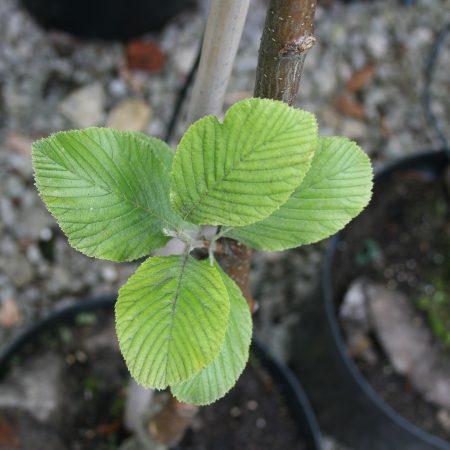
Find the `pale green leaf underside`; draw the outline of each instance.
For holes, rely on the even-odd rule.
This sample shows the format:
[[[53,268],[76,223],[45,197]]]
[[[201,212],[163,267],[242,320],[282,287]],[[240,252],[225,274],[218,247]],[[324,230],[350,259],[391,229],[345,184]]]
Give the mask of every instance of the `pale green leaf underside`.
[[[149,137],[145,139],[139,135],[110,129],[90,128],[86,130],[61,132],[36,142],[33,146],[33,162],[37,187],[47,207],[57,220],[72,246],[89,256],[116,261],[126,261],[136,259],[165,244],[168,239],[162,232],[163,228],[175,229],[181,226],[182,221],[171,208],[169,198],[169,176],[173,157],[169,148],[160,140]]]
[[[211,267],[208,261],[199,261],[189,256],[151,257],[139,267],[136,272],[120,290],[116,308],[116,328],[121,350],[131,374],[138,383],[146,387],[162,389],[172,384],[180,383],[188,379],[210,364],[217,355],[222,347],[227,327],[230,305],[227,290],[216,267]]]
[[[319,241],[334,234],[341,229],[353,218],[361,212],[370,200],[372,185],[372,168],[368,157],[355,143],[343,137],[324,137],[319,139],[319,143],[309,171],[301,184],[287,202],[270,216],[262,221],[252,225],[231,230],[226,235],[257,249],[271,251],[282,250]]]
[[[311,159],[317,143],[317,126],[313,114],[292,108],[281,102],[254,98],[235,103],[226,114],[222,125],[214,116],[205,116],[190,127],[179,144],[173,163],[171,191],[171,199],[174,207],[184,220],[198,224],[204,224],[238,226],[250,224],[265,218],[285,202],[299,184],[309,168]]]
[[[222,278],[229,295],[230,303],[230,316],[223,346],[219,354],[211,364],[186,382],[171,387],[173,395],[180,401],[197,405],[205,405],[210,404],[224,396],[235,384],[244,369],[248,359],[252,330],[252,323],[250,311],[247,303],[237,285],[225,274],[221,272]]]

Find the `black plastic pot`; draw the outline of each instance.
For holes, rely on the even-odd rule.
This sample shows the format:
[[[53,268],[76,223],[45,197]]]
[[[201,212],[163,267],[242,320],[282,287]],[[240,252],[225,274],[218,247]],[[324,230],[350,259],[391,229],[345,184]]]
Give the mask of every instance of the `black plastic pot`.
[[[261,344],[254,341],[251,350],[253,355],[278,385],[282,394],[285,398],[288,407],[292,416],[296,421],[307,446],[307,450],[320,450],[320,432],[316,419],[306,396],[297,379],[289,369],[271,357]],[[112,312],[116,299],[116,295],[105,295],[105,296],[79,301],[68,306],[53,311],[50,315],[34,324],[26,330],[0,353],[0,378],[6,374],[12,361],[21,351],[24,347],[42,333],[52,330],[63,324],[73,324],[77,315],[83,313],[104,310]]]
[[[424,431],[406,420],[390,407],[374,390],[360,372],[348,354],[336,317],[332,279],[335,255],[340,238],[338,234],[330,243],[325,262],[322,281],[317,297],[307,304],[300,324],[296,356],[295,369],[300,375],[303,384],[318,418],[321,428],[356,450],[450,450],[450,444]],[[374,182],[387,181],[393,174],[407,170],[419,171],[426,174],[436,174],[445,169],[450,162],[444,151],[421,154],[402,160],[380,173]]]
[[[150,31],[159,29],[179,11],[183,6],[187,4],[187,0],[166,0],[162,1],[156,0],[22,0],[23,4],[44,28],[60,30],[85,38],[97,38],[126,40]]]

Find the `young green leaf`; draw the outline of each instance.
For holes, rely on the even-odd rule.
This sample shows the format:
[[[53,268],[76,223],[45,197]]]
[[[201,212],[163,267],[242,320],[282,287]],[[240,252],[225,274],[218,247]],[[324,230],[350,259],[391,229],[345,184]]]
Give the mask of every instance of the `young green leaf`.
[[[36,142],[33,146],[33,162],[37,187],[48,209],[55,217],[74,248],[89,256],[116,261],[126,261],[136,259],[165,244],[168,239],[163,233],[163,228],[178,229],[182,221],[171,208],[169,198],[169,176],[172,158],[171,150],[160,140],[149,137],[145,139],[139,135],[110,129],[91,128],[78,131],[61,132]]]
[[[319,139],[319,147],[316,151],[310,169],[302,183],[285,204],[267,218],[255,224],[230,230],[225,235],[260,250],[276,251],[316,242],[337,232],[364,209],[371,197],[372,179],[372,171],[369,158],[354,142],[342,137],[324,137]]]
[[[150,258],[141,265],[136,272],[120,290],[116,308],[116,326],[120,347],[130,372],[137,382],[146,387],[161,389],[185,381],[210,364],[218,354],[223,344],[227,327],[230,305],[228,294],[219,271],[207,261],[198,261],[188,255],[182,256],[158,257]]]
[[[244,369],[248,359],[252,330],[252,322],[249,307],[238,286],[224,273],[220,271],[230,299],[230,313],[226,335],[221,351],[212,363],[192,378],[180,384],[171,387],[173,395],[182,402],[199,405],[207,405],[223,397],[234,385]]]
[[[236,103],[226,114],[222,125],[214,116],[207,116],[194,123],[188,130],[179,144],[173,163],[171,191],[171,199],[174,207],[185,221],[199,224],[238,226],[254,223],[268,216],[285,202],[302,180],[309,168],[311,159],[317,144],[317,126],[313,114],[292,108],[281,102],[264,99],[253,98]]]

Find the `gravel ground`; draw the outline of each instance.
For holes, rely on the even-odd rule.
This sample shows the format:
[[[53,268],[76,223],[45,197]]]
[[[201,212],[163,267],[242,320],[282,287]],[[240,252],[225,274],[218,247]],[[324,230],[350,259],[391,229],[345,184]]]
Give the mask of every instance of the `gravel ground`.
[[[110,112],[125,99],[138,99],[148,110],[141,130],[162,138],[178,88],[185,79],[196,54],[201,37],[207,1],[199,1],[197,9],[183,13],[160,33],[147,35],[167,54],[167,62],[159,73],[136,72],[127,69],[124,44],[80,41],[58,32],[43,32],[20,7],[17,0],[1,0],[0,8],[0,348],[35,318],[45,315],[49,308],[89,295],[116,290],[135,269],[136,264],[116,264],[90,259],[72,250],[37,196],[33,183],[30,159],[30,142],[34,139],[62,129],[73,128],[87,119],[98,126],[108,123]],[[372,158],[376,167],[403,156],[427,149],[438,148],[440,143],[426,122],[419,100],[423,81],[423,69],[430,47],[450,8],[450,0],[417,0],[407,7],[393,1],[340,3],[326,2],[330,7],[318,7],[316,29],[317,43],[306,59],[298,105],[316,114],[323,134],[344,134],[359,142]],[[254,258],[253,289],[261,303],[257,321],[258,333],[282,359],[289,360],[289,329],[297,324],[299,306],[316,285],[323,245],[306,247],[289,253],[259,254]],[[252,93],[259,40],[265,16],[265,0],[253,0],[250,13],[226,99],[227,105]],[[448,99],[448,80],[442,77],[433,92],[438,99]],[[175,135],[179,137],[187,125],[181,120]],[[83,102],[74,105],[73,98],[82,95]],[[449,134],[448,114],[445,131]]]

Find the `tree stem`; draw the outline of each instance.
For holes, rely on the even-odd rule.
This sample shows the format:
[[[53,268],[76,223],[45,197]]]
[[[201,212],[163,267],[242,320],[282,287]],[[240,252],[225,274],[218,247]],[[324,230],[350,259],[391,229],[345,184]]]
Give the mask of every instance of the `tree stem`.
[[[242,34],[249,6],[250,0],[211,0],[209,15],[204,37],[200,62],[198,72],[194,86],[188,112],[188,124],[192,123],[207,114],[219,115],[222,111],[224,96]]]
[[[304,60],[308,51],[315,44],[314,29],[314,18],[316,6],[316,0],[270,0],[266,21],[261,42],[255,87],[254,97],[268,98],[280,100],[292,105],[298,92]]]

